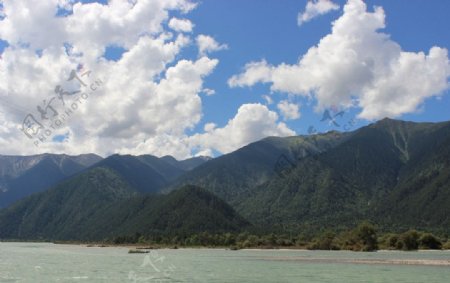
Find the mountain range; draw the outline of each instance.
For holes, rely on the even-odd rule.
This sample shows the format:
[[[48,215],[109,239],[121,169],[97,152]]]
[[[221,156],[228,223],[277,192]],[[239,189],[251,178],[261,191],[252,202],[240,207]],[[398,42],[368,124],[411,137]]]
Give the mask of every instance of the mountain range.
[[[33,156],[10,156],[0,155],[0,208],[5,207],[17,200],[32,194],[43,191],[48,188],[55,185],[66,178],[91,166],[103,158],[94,154],[88,154],[76,156],[70,156],[63,154],[59,155],[51,154],[42,154]]]
[[[411,228],[445,231],[450,230],[450,153],[450,123],[418,123],[385,119],[352,132],[330,132],[323,134],[283,138],[270,137],[249,145],[229,154],[217,158],[192,170],[178,179],[168,190],[174,190],[178,185],[191,184],[201,186],[227,201],[244,217],[254,224],[276,231],[291,229],[298,231],[324,229],[322,228],[343,229],[351,227],[364,220],[370,220],[376,223],[383,229],[391,231],[403,230]]]
[[[169,157],[114,155],[72,171],[50,189],[41,189],[0,211],[0,238],[31,239],[103,239],[125,234],[139,233],[143,234],[160,233],[170,234],[206,231],[240,231],[249,227],[267,232],[341,230],[353,227],[363,220],[369,220],[385,231],[403,231],[411,228],[450,233],[450,122],[432,123],[418,123],[384,119],[352,132],[331,132],[306,136],[282,137],[269,137],[250,144],[233,152],[213,159],[202,157],[181,161]],[[10,167],[19,168],[23,167],[1,164],[2,176],[12,176]],[[28,172],[32,167],[24,167],[16,172]]]

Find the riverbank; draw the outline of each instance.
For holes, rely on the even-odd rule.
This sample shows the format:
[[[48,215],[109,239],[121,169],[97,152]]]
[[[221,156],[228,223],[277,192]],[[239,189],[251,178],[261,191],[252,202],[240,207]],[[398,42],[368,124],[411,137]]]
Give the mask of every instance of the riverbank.
[[[257,247],[237,248],[226,246],[183,246],[161,245],[135,244],[112,244],[85,242],[63,241],[56,241],[54,242],[47,242],[49,243],[65,245],[77,245],[86,247],[105,248],[111,247],[114,248],[120,248],[152,250],[169,249],[208,249],[223,250],[264,251],[272,250],[277,251],[315,251],[321,249],[309,249],[305,247],[281,247],[273,246],[261,247]],[[390,252],[394,251],[410,253],[413,252],[448,252],[450,255],[450,249],[421,249],[405,251],[404,250],[388,249],[378,249],[371,252]],[[330,251],[339,251],[360,252],[348,249],[336,250],[331,249]]]
[[[337,233],[330,230],[326,230],[320,234],[307,236],[303,234],[296,235],[292,233],[269,234],[242,232],[211,233],[207,232],[175,234],[166,234],[156,233],[145,235],[138,233],[126,236],[116,236],[98,241],[51,241],[57,244],[79,244],[88,246],[105,247],[109,246],[120,247],[126,247],[136,249],[158,249],[165,248],[169,249],[188,248],[218,248],[234,250],[247,249],[276,249],[299,250],[340,250],[363,251],[392,250],[412,251],[420,249],[427,250],[435,250],[450,249],[450,241],[447,234],[436,236],[428,232],[409,230],[402,233],[378,233],[375,226],[367,222],[363,222],[354,229]],[[20,239],[16,241],[24,241]]]

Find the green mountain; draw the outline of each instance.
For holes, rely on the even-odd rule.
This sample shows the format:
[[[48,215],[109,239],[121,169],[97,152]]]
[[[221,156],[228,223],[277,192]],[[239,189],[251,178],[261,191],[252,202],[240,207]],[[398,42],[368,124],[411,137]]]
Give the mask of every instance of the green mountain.
[[[188,186],[167,195],[142,195],[126,182],[121,176],[111,169],[98,167],[74,177],[47,191],[30,196],[0,211],[0,238],[5,239],[83,240],[99,240],[126,235],[158,233],[163,235],[171,233],[182,233],[236,231],[250,224],[242,218],[227,204],[210,193],[197,187]]]
[[[57,186],[44,192],[38,193],[21,200],[7,208],[0,211],[0,238],[33,239],[57,239],[76,238],[78,234],[84,232],[86,222],[97,213],[113,205],[118,201],[125,200],[137,195],[137,192],[113,171],[105,168],[96,168],[61,183]]]
[[[205,157],[197,157],[179,161],[169,155],[161,158],[149,155],[134,156],[128,155],[113,155],[105,159],[93,154],[88,154],[76,156],[49,154],[42,154],[34,156],[4,156],[0,155],[0,208],[5,207],[18,200],[35,193],[44,191],[54,186],[60,182],[74,175],[84,171],[99,167],[111,169],[118,173],[127,182],[134,188],[140,192],[145,193],[154,193],[159,191],[173,182],[176,178],[202,164],[210,159]]]
[[[194,233],[204,231],[214,232],[237,231],[250,226],[265,232],[284,231],[314,233],[327,229],[346,230],[365,220],[372,221],[385,231],[417,229],[450,234],[450,122],[436,123],[416,123],[384,119],[378,122],[349,133],[330,132],[325,134],[282,138],[269,137],[212,160],[197,158],[185,161],[178,161],[171,157],[115,155],[100,161],[47,191],[30,196],[0,211],[0,238],[37,239],[68,239],[96,240],[140,233],[146,235],[169,235]],[[162,191],[167,194],[156,194]]]
[[[126,155],[119,155],[115,154],[97,163],[90,168],[107,168],[114,171],[132,187],[139,192],[144,193],[157,193],[165,187],[172,183],[176,178],[208,160],[202,157],[191,158],[187,160],[179,161],[172,157],[167,156],[160,158],[150,155],[142,155],[138,156]]]
[[[312,230],[324,227],[345,228],[351,227],[365,219],[371,220],[387,230],[403,230],[411,228],[430,230],[450,231],[450,165],[450,123],[414,123],[386,119],[356,131],[344,142],[324,152],[302,158],[286,176],[275,178],[252,190],[244,202],[235,207],[244,217],[261,225],[272,225],[289,226],[298,230],[307,229]]]
[[[212,159],[211,157],[205,156],[199,156],[182,160],[180,161],[171,156],[165,156],[160,158],[160,159],[165,161],[173,166],[174,166],[184,171],[189,171]]]
[[[174,189],[178,184],[192,184],[201,186],[229,202],[240,214],[253,223],[265,229],[283,230],[287,228],[298,231],[305,230],[319,230],[327,227],[336,229],[352,227],[368,218],[388,230],[401,230],[412,228],[450,231],[450,182],[449,178],[450,146],[450,122],[438,123],[416,123],[385,119],[350,133],[331,132],[324,134],[283,138],[267,138],[204,164],[180,177],[170,189]]]
[[[93,154],[88,154],[76,156],[49,154],[42,154],[33,156],[8,156],[0,155],[0,208],[5,207],[18,200],[34,193],[43,191],[55,185],[59,182],[83,170],[101,160],[101,157]]]
[[[405,164],[399,173],[399,180],[394,188],[385,201],[381,201],[376,215],[382,223],[386,223],[387,226],[393,226],[396,224],[400,227],[434,228],[449,233],[450,227],[450,123],[445,123],[416,125],[416,131],[409,134],[410,138],[404,147],[404,155]]]
[[[101,233],[96,234],[96,237],[105,237],[112,238],[118,235],[133,235],[137,233],[145,235],[178,235],[182,234],[186,235],[206,231],[211,233],[230,232],[235,232],[251,226],[248,222],[238,214],[225,202],[209,192],[199,187],[193,186],[185,186],[166,195],[140,196],[118,203],[112,207],[103,211],[99,212],[98,216],[90,220],[89,227],[96,227]],[[108,221],[99,221],[99,219],[111,219]],[[106,235],[103,231],[109,231]]]
[[[190,184],[199,186],[207,189],[234,206],[242,201],[246,198],[249,191],[267,182],[278,175],[284,175],[286,170],[299,158],[319,153],[327,150],[341,143],[350,136],[346,133],[331,132],[322,135],[289,137],[285,138],[275,137],[269,137],[257,142],[248,145],[231,153],[222,156],[209,161],[183,175],[172,184],[166,191],[175,189],[183,185]]]

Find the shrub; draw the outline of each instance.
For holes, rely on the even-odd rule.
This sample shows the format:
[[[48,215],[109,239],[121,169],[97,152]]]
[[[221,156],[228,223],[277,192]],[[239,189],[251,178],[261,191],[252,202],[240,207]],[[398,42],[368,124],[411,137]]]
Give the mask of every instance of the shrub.
[[[386,247],[389,249],[398,249],[399,241],[400,241],[399,236],[394,234],[395,235],[390,235],[386,238],[385,243]]]
[[[448,241],[444,244],[443,245],[443,249],[446,249],[450,250],[450,241]]]
[[[406,250],[417,250],[419,246],[419,241],[420,235],[417,231],[413,230],[411,230],[401,234],[400,239],[402,243],[401,245],[401,249]]]
[[[442,244],[440,240],[432,234],[430,233],[426,233],[422,235],[419,240],[419,244],[420,248],[427,249],[440,249],[442,248]]]
[[[355,251],[374,251],[378,249],[377,235],[375,227],[367,221],[365,221],[360,224],[354,229],[349,232],[343,233],[341,234],[342,242],[342,248],[349,249]]]
[[[326,232],[325,232],[314,240],[307,248],[309,249],[318,250],[339,250],[339,248],[335,243],[335,235],[332,231],[328,231]]]
[[[378,249],[377,237],[376,230],[374,226],[368,222],[362,222],[356,229],[356,235],[357,239],[361,244],[361,250],[364,251],[373,251]]]

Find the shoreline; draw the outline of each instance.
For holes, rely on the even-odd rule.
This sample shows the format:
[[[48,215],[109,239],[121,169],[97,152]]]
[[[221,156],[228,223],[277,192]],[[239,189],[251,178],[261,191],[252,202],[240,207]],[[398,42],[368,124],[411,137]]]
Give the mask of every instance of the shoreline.
[[[237,251],[266,252],[298,252],[309,253],[310,255],[306,257],[300,256],[292,256],[292,254],[288,256],[279,255],[269,256],[262,253],[256,256],[254,259],[266,261],[279,261],[305,263],[334,264],[350,264],[373,265],[389,265],[420,266],[450,267],[450,250],[430,250],[422,249],[414,251],[389,250],[383,249],[371,252],[364,252],[348,250],[313,250],[298,248],[282,248],[275,247],[271,248],[244,248]],[[170,246],[153,246],[142,244],[110,244],[98,243],[62,242],[27,241],[28,242],[16,241],[1,241],[0,244],[3,243],[47,244],[73,246],[87,248],[120,248],[124,250],[132,251],[131,254],[147,254],[154,250],[169,250],[174,248]],[[398,255],[403,255],[427,252],[439,252],[449,255],[448,259],[394,258],[352,258],[346,257],[332,258],[318,255],[310,257],[316,252],[331,252],[351,254],[355,255],[360,254],[364,255],[376,253],[381,254],[391,252]],[[180,246],[175,248],[180,250],[199,250],[236,251],[226,247],[209,247],[205,246],[191,247]]]
[[[234,251],[238,250],[249,251],[306,251],[310,252],[319,251],[344,252],[364,253],[365,251],[356,251],[348,249],[333,250],[309,249],[305,247],[280,247],[276,246],[258,247],[254,247],[236,248],[228,246],[189,246],[167,245],[155,245],[139,243],[133,244],[134,243],[119,244],[96,242],[61,241],[44,241],[32,240],[28,241],[20,240],[0,240],[0,243],[43,243],[59,245],[69,245],[82,246],[90,248],[121,248],[150,250],[173,249],[187,250],[190,249],[203,249],[226,250],[230,250]],[[388,252],[412,253],[417,252],[450,252],[450,249],[425,249],[409,250],[387,249],[379,249],[372,251],[366,251],[368,253]]]
[[[450,266],[450,260],[434,259],[349,259],[343,258],[339,259],[321,258],[305,258],[299,257],[287,258],[279,257],[277,258],[261,258],[264,260],[284,261],[297,262],[305,262],[326,263],[333,264],[331,263],[352,264],[380,265],[407,265],[430,266]]]

